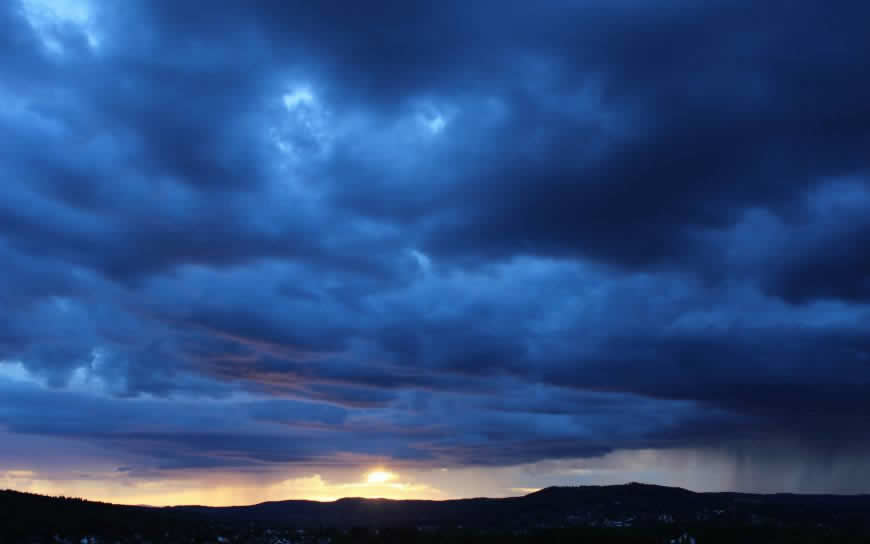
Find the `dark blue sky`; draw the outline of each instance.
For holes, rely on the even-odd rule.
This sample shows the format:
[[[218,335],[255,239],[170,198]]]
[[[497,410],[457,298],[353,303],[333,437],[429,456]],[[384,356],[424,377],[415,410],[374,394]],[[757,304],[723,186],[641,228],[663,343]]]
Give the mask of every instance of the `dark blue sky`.
[[[136,501],[105,489],[168,482],[203,490],[215,475],[242,474],[271,481],[351,482],[350,472],[382,465],[404,475],[405,495],[500,493],[552,483],[622,482],[641,468],[650,480],[699,488],[762,490],[870,491],[870,464],[860,461],[870,441],[870,261],[870,9],[865,2],[790,1],[380,2],[12,0],[0,3],[0,435],[0,484]],[[488,482],[466,488],[443,475],[452,469]],[[74,473],[106,487],[85,487]]]

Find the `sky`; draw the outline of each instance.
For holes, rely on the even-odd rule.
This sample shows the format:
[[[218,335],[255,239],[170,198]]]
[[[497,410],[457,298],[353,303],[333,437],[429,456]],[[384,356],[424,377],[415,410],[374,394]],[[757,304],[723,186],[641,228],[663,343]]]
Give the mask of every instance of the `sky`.
[[[870,493],[870,41],[867,2],[623,0],[346,2],[125,0],[7,0],[0,7],[0,487],[134,504],[241,504],[292,498],[327,500],[345,496],[428,498],[516,495],[550,485],[614,484],[638,481],[708,490]]]

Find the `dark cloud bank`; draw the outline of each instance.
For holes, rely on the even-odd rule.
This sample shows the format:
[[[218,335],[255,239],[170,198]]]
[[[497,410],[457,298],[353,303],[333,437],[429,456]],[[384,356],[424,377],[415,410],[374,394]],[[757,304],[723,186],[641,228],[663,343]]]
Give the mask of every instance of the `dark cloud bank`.
[[[0,422],[12,432],[74,437],[106,444],[155,468],[263,465],[315,461],[350,453],[431,465],[501,465],[600,455],[617,449],[721,447],[790,440],[816,451],[863,451],[870,437],[870,97],[868,9],[863,2],[366,2],[151,2],[86,3],[87,17],[5,1],[0,9],[0,262],[0,360],[20,377],[0,382]]]

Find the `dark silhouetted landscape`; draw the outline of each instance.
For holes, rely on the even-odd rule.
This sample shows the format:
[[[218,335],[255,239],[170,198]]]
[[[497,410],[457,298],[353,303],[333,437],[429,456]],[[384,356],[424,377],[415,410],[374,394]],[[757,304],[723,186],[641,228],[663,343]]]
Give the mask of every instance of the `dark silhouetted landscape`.
[[[625,485],[548,488],[522,497],[490,499],[486,498],[434,501],[345,498],[332,502],[290,500],[235,507],[178,506],[161,508],[113,505],[67,498],[53,498],[10,491],[0,492],[0,525],[3,542],[65,542],[72,543],[152,542],[228,542],[277,544],[290,542],[323,544],[327,542],[548,542],[552,541],[593,542],[699,542],[870,542],[870,495],[849,496],[776,494],[696,493],[683,489],[633,483]]]

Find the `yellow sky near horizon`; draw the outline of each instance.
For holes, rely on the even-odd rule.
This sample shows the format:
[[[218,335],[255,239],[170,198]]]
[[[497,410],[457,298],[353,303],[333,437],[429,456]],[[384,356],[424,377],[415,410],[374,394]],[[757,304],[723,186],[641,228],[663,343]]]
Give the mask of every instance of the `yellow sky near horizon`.
[[[319,473],[266,483],[225,474],[203,475],[199,478],[171,478],[155,480],[137,479],[115,474],[82,475],[78,477],[55,478],[28,470],[8,470],[0,473],[0,487],[21,491],[54,496],[75,496],[91,500],[121,504],[160,506],[189,505],[225,506],[294,499],[332,501],[345,497],[404,499],[445,499],[450,497],[443,492],[426,484],[402,480],[400,475],[381,469],[375,469],[361,475],[359,481],[340,481],[328,479]]]

